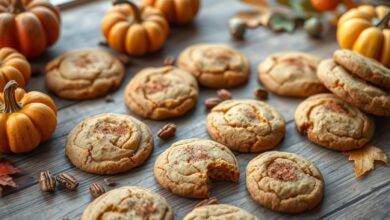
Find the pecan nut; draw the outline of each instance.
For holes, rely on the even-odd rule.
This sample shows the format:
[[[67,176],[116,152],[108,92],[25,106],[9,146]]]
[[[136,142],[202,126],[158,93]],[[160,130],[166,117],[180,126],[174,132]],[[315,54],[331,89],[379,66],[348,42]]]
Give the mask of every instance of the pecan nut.
[[[220,99],[225,100],[227,100],[232,99],[232,95],[228,90],[224,89],[221,89],[217,91],[217,95]]]
[[[172,123],[171,123],[164,125],[158,132],[157,134],[160,138],[165,140],[166,139],[167,139],[175,135],[176,131],[176,125]]]
[[[79,183],[79,182],[76,178],[69,174],[65,173],[60,173],[56,178],[56,179],[60,185],[62,187],[70,190],[74,190],[78,187]]]
[[[266,90],[259,88],[254,91],[254,95],[257,99],[261,99],[263,100],[268,98],[268,92]]]
[[[223,101],[222,99],[218,98],[209,98],[205,100],[205,105],[207,109],[210,109],[214,107]]]
[[[40,174],[39,182],[41,191],[46,192],[54,192],[56,188],[56,182],[55,177],[49,172],[51,171],[42,171]]]
[[[113,178],[107,177],[108,178],[104,178],[104,182],[106,185],[112,187],[110,186],[115,186],[116,184],[116,183]]]
[[[105,189],[104,188],[101,184],[97,183],[92,183],[89,188],[91,196],[94,198],[96,198],[105,193]]]

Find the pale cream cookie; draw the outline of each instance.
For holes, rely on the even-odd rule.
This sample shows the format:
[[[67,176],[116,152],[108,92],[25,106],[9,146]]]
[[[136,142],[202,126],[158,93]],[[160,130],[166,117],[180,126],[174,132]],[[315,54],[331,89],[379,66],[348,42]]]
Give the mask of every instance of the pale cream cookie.
[[[259,220],[258,218],[244,210],[240,208],[231,205],[223,204],[213,204],[211,205],[207,205],[199,207],[196,208],[185,216],[183,220],[237,220]]]

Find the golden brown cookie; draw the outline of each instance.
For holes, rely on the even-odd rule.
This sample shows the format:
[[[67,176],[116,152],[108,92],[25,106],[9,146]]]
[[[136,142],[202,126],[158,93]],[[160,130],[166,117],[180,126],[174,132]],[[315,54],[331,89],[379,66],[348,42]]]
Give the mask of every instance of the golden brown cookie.
[[[320,61],[320,58],[316,56],[301,52],[293,51],[288,52],[276,53],[267,57],[258,67],[258,76],[262,84],[269,90],[279,95],[297,97],[306,97],[327,91],[326,89],[316,75],[317,67]]]
[[[111,220],[115,219],[132,220],[158,219],[159,220],[173,220],[174,217],[172,209],[166,200],[160,195],[145,188],[130,186],[125,186],[110,191],[100,196],[87,206],[82,215],[81,220]]]
[[[319,78],[324,84],[327,88],[340,98],[359,108],[364,111],[375,115],[382,116],[390,116],[390,92],[388,91],[374,86],[349,73],[346,69],[341,66],[337,64],[331,59],[327,59],[322,61],[319,66],[317,74]]]
[[[324,181],[320,171],[316,168],[314,164],[303,157],[299,155],[292,153],[276,151],[270,151],[261,154],[250,161],[247,166],[246,173],[246,181],[247,189],[254,200],[263,206],[276,211],[288,213],[299,213],[316,207],[322,199],[323,195]]]
[[[213,139],[227,146],[232,150],[243,152],[257,152],[270,149],[276,146],[284,136],[285,130],[285,124],[283,116],[273,107],[262,101],[250,100],[227,100],[214,107],[207,117],[206,124],[208,132]]]
[[[332,94],[319,94],[310,97],[300,103],[295,112],[295,120],[297,128],[301,133],[305,133],[312,142],[331,149],[341,151],[347,151],[357,149],[362,147],[372,138],[375,127],[374,121],[355,107],[343,101],[334,95]]]
[[[212,204],[214,205],[209,205],[198,207],[196,208],[185,216],[183,220],[227,220],[225,219],[234,220],[259,220],[258,218],[252,215],[246,211],[240,208],[231,205],[223,204]]]
[[[193,74],[201,85],[212,88],[228,88],[237,86],[244,83],[248,79],[250,72],[250,66],[248,61],[244,54],[224,44],[197,44],[199,45],[194,45],[187,48],[181,53],[178,59],[178,66],[183,69],[187,70]]]
[[[47,64],[46,69],[47,73],[46,78],[47,85],[49,89],[62,98],[78,100],[95,98],[103,95],[119,87],[124,77],[124,68],[120,61],[107,52],[97,49],[79,49],[64,53]]]
[[[209,190],[211,186],[210,180],[220,180],[237,182],[239,179],[239,166],[237,160],[232,152],[228,148],[223,145],[213,141],[204,139],[188,139],[176,142],[164,152],[157,157],[154,166],[154,174],[156,179],[162,186],[175,194],[186,197],[193,198],[205,198],[209,196]]]
[[[390,89],[390,69],[386,67],[382,64],[375,60],[364,56],[358,53],[345,49],[338,49],[333,54],[333,58],[336,63],[342,66],[346,69],[351,73],[356,75],[361,78],[374,84],[385,88]]]
[[[198,88],[196,80],[191,74],[186,71],[170,66],[158,68],[148,68],[144,69],[134,76],[125,89],[125,101],[130,110],[139,115],[146,118],[157,119],[163,119],[180,116],[188,111],[196,105],[198,94]]]
[[[148,158],[153,149],[153,138],[150,129],[143,123],[131,116],[111,113],[105,113],[88,118],[78,124],[70,133],[67,140],[65,148],[65,152],[71,162],[78,168],[84,171],[99,174],[111,174],[123,172],[140,165]]]

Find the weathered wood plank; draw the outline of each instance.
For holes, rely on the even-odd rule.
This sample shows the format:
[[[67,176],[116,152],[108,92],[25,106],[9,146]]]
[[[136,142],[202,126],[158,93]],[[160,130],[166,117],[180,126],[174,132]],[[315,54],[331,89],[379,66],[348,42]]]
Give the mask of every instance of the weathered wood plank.
[[[89,116],[105,112],[113,112],[133,115],[123,103],[123,91],[126,84],[137,71],[147,66],[160,66],[167,55],[177,56],[188,45],[204,42],[216,42],[229,44],[245,53],[250,58],[252,71],[251,79],[246,85],[231,90],[235,98],[253,98],[253,90],[260,86],[256,72],[258,63],[271,53],[286,50],[300,50],[309,52],[325,58],[331,56],[333,50],[338,47],[335,41],[335,31],[332,27],[321,40],[310,39],[301,31],[297,31],[293,34],[283,33],[274,33],[261,28],[247,32],[247,40],[243,42],[233,41],[227,32],[227,20],[238,10],[248,8],[235,1],[206,1],[196,22],[186,27],[173,27],[166,45],[160,52],[143,58],[133,58],[132,65],[127,68],[126,79],[118,91],[112,92],[115,103],[105,103],[104,98],[80,102],[76,101],[63,100],[53,96],[59,108],[57,129],[53,137],[33,152],[21,155],[3,155],[24,171],[15,179],[20,187],[6,192],[4,197],[0,199],[0,219],[59,219],[65,216],[77,220],[85,207],[91,200],[88,190],[89,183],[103,180],[103,176],[85,173],[73,167],[64,155],[64,146],[68,132],[79,122]],[[257,154],[237,154],[241,170],[241,176],[238,184],[219,182],[213,185],[212,195],[218,197],[222,202],[240,206],[263,219],[290,219],[350,218],[352,211],[355,218],[389,218],[390,213],[386,210],[390,194],[388,178],[390,171],[387,167],[379,166],[376,171],[361,179],[354,178],[352,162],[349,162],[347,156],[334,151],[327,150],[308,142],[306,138],[297,133],[293,119],[295,108],[301,100],[282,97],[271,94],[267,102],[279,109],[285,117],[287,124],[287,134],[277,149],[301,154],[315,162],[323,174],[326,182],[325,197],[320,206],[309,212],[297,215],[287,215],[273,212],[258,205],[250,197],[245,188],[245,170],[247,163]],[[163,121],[143,120],[155,134],[160,127],[168,121],[176,123],[179,127],[176,137],[167,141],[162,141],[155,137],[155,148],[153,154],[144,165],[128,172],[115,176],[119,186],[136,185],[147,187],[163,195],[173,207],[176,219],[181,219],[199,201],[176,196],[161,187],[155,180],[153,174],[153,165],[155,158],[171,144],[180,139],[196,137],[201,138],[208,138],[205,126],[205,117],[207,113],[203,105],[204,100],[215,95],[215,90],[202,88],[197,108],[180,118]],[[85,47],[98,47],[97,42],[101,39],[100,28],[100,20],[109,5],[109,1],[96,1],[95,3],[69,10],[63,11],[63,30],[61,40],[40,59],[33,62],[37,65],[42,65],[57,55],[69,49]],[[65,171],[75,175],[81,182],[77,192],[58,191],[53,195],[41,193],[37,183],[38,172],[48,169],[55,174]],[[373,143],[382,148],[390,155],[390,141],[388,137],[390,128],[390,119],[377,118],[377,130]],[[47,92],[44,82],[44,74],[33,77],[28,89]]]

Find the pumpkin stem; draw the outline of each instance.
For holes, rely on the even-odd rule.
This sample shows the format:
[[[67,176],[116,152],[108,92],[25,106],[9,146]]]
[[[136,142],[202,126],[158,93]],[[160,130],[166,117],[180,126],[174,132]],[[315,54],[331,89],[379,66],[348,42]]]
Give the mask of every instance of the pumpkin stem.
[[[387,26],[390,19],[390,11],[384,16],[383,17],[378,23],[378,24],[375,26],[380,28],[383,27],[383,28]]]
[[[14,0],[12,7],[11,12],[16,14],[26,11],[26,10],[22,2],[22,0]]]
[[[17,112],[22,109],[22,107],[17,101],[15,95],[15,91],[18,87],[18,85],[16,81],[12,80],[6,84],[3,94],[4,98],[4,113],[9,114],[16,112]]]
[[[131,8],[133,12],[134,16],[134,18],[135,22],[139,23],[142,22],[142,19],[140,10],[137,5],[133,2],[128,0],[113,0],[113,5],[124,4],[128,4]]]

